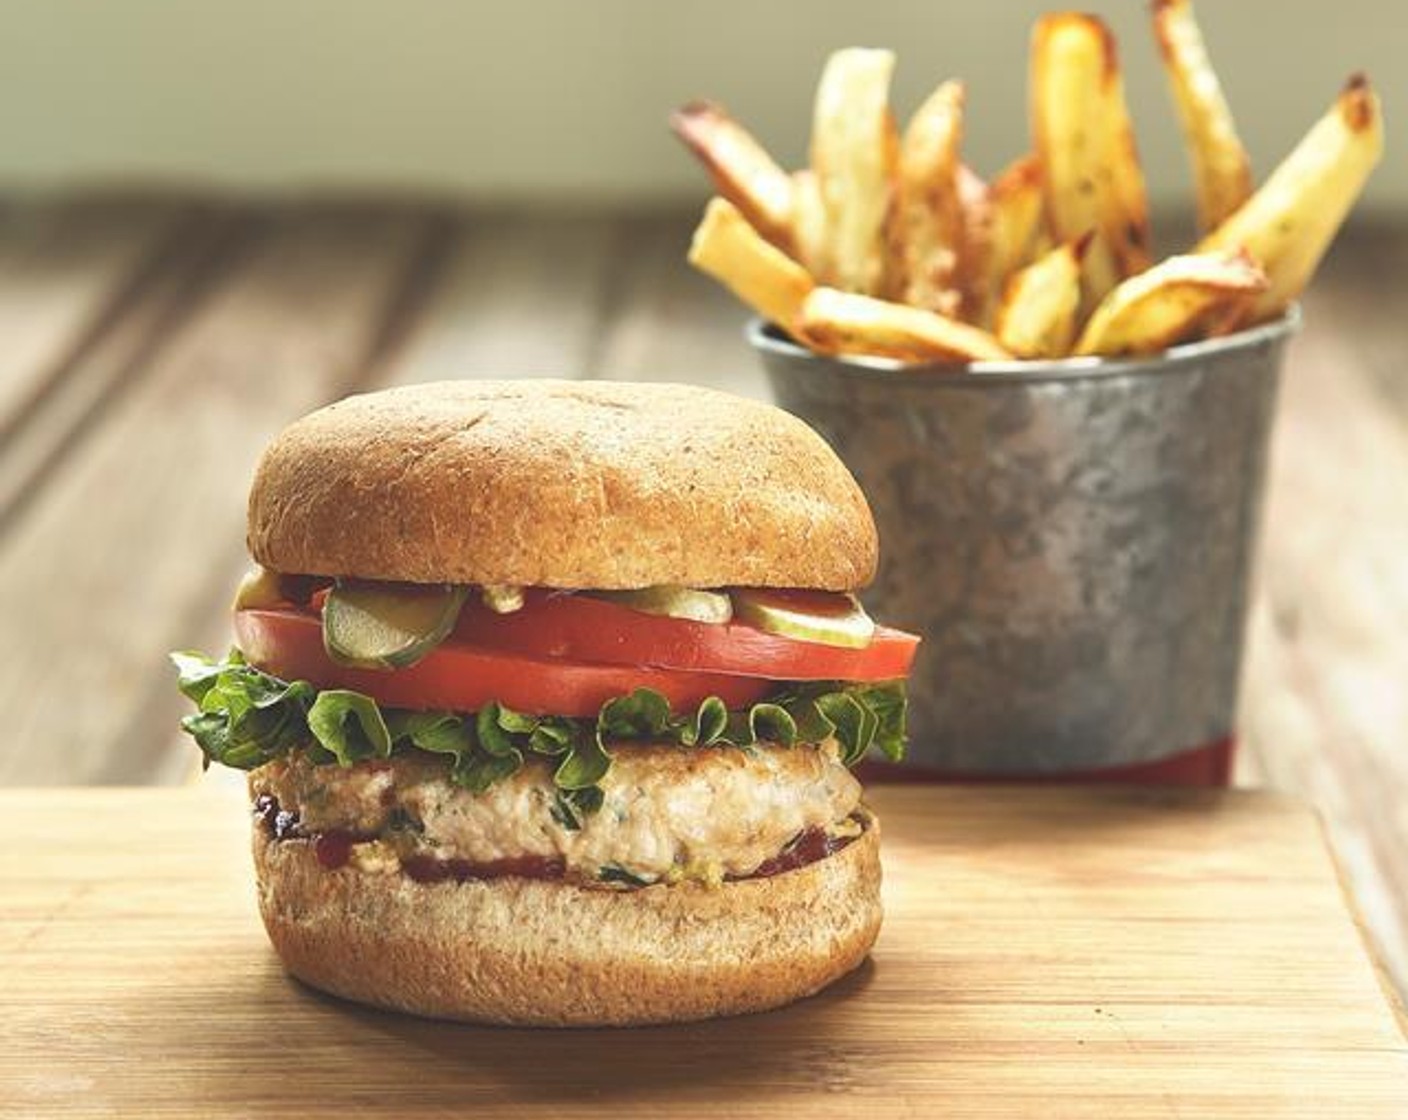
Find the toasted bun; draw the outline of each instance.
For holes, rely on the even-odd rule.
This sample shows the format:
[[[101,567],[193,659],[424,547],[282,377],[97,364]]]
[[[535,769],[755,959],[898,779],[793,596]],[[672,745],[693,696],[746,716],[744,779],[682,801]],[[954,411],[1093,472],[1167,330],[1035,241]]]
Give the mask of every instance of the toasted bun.
[[[881,922],[878,827],[872,817],[865,832],[839,853],[792,872],[710,888],[698,884],[661,885],[630,891],[590,889],[553,881],[518,879],[422,885],[401,874],[324,870],[308,843],[272,841],[257,827],[254,844],[261,912],[271,939],[288,972],[314,987],[356,1001],[431,1017],[506,1024],[556,1026],[623,1025],[685,1021],[769,1009],[814,993],[854,969],[871,949]]]
[[[391,580],[613,589],[675,584],[699,587],[768,585],[853,591],[871,581],[877,560],[877,536],[867,504],[855,481],[821,438],[801,421],[771,406],[702,388],[659,384],[523,380],[424,384],[352,397],[313,413],[286,429],[263,454],[250,495],[247,544],[255,560],[275,571]]]

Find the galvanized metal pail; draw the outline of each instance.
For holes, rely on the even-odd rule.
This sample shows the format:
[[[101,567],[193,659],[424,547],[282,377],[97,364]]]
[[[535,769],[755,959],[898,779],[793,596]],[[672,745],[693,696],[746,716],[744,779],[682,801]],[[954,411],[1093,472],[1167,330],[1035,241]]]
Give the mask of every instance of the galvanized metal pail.
[[[1300,322],[1294,312],[1277,322],[1223,338],[1177,347],[1151,360],[978,363],[963,371],[902,367],[881,360],[817,357],[758,320],[748,327],[780,404],[822,432],[856,476],[874,509],[881,540],[881,568],[864,600],[879,619],[921,633],[924,641],[911,683],[911,767],[958,774],[1044,776],[1144,765],[1226,739],[1231,733],[1269,430],[1284,346]]]

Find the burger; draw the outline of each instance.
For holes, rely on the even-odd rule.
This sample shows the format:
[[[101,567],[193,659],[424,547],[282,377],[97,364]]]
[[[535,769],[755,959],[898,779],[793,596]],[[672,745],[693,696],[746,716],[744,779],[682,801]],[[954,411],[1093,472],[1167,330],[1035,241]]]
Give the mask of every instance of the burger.
[[[262,455],[248,502],[248,547],[255,565],[234,599],[235,648],[221,661],[192,652],[174,655],[182,690],[198,709],[183,721],[207,762],[248,771],[259,910],[286,971],[315,988],[363,1003],[434,1017],[524,1025],[629,1024],[689,1020],[771,1008],[813,993],[857,967],[881,926],[879,828],[850,769],[870,751],[897,759],[904,748],[904,683],[918,639],[872,623],[853,595],[874,575],[877,533],[863,494],[825,443],[798,419],[767,405],[687,386],[543,381],[433,383],[350,397],[291,424]]]

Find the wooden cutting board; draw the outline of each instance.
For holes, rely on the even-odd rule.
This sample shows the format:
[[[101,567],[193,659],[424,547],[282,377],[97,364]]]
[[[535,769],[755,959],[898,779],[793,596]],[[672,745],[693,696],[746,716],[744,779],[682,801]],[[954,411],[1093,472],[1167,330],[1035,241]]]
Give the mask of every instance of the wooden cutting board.
[[[1359,940],[1311,812],[1266,794],[1002,789],[876,789],[871,799],[884,823],[887,923],[870,963],[827,993],[778,1013],[660,1030],[541,1032],[442,1025],[362,1009],[317,995],[284,977],[263,936],[252,899],[247,816],[234,798],[206,790],[1,792],[0,808],[0,1116],[361,1117],[968,1117],[1408,1117],[1408,1046]]]

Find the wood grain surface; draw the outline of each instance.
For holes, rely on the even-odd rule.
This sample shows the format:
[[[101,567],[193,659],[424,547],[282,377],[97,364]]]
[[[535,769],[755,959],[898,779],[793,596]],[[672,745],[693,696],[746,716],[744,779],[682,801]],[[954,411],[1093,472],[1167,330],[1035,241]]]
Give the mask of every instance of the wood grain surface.
[[[131,732],[157,714],[172,728],[180,710],[161,666],[168,650],[202,644],[224,647],[227,621],[219,606],[246,563],[239,525],[249,476],[269,430],[356,385],[385,325],[389,291],[400,282],[425,227],[421,217],[350,210],[258,218],[250,227],[240,263],[184,315],[161,350],[146,361],[141,378],[114,402],[101,428],[54,465],[43,504],[27,512],[23,531],[0,539],[0,615],[9,620],[4,641],[24,646],[24,656],[10,657],[0,678],[0,702],[20,712],[18,734],[45,740],[46,751],[11,755],[0,764],[0,780],[24,785],[60,754],[78,781],[172,777],[162,766],[188,761],[165,748],[169,734],[149,741]],[[122,608],[90,610],[81,641],[74,641],[69,603],[75,599],[92,604],[122,602]],[[103,704],[74,704],[75,695],[105,695]]]
[[[92,340],[114,324],[148,279],[167,268],[174,243],[195,217],[193,204],[165,204],[153,200],[80,196],[47,200],[9,210],[0,234],[0,335],[4,340],[5,373],[0,379],[0,433],[14,431]]]
[[[760,367],[741,336],[742,314],[726,293],[683,263],[694,214],[563,213],[324,198],[270,202],[130,193],[0,197],[0,619],[0,701],[12,724],[0,748],[0,784],[179,783],[192,777],[195,754],[174,728],[182,710],[162,659],[170,646],[224,646],[229,592],[243,561],[243,499],[257,450],[295,414],[350,390],[431,378],[544,374],[687,380],[767,398]],[[1268,501],[1241,706],[1239,780],[1300,794],[1319,807],[1377,950],[1401,991],[1408,991],[1408,641],[1408,378],[1402,375],[1408,344],[1408,228],[1367,225],[1340,238],[1305,305],[1306,331],[1291,347],[1273,441]]]
[[[871,961],[827,993],[781,1012],[690,1026],[627,1031],[527,1032],[430,1023],[347,1005],[305,989],[281,974],[254,911],[244,799],[207,790],[0,792],[0,1024],[0,1116],[526,1116],[942,1117],[1403,1117],[1408,1106],[1408,1050],[1348,915],[1312,813],[1269,794],[1048,790],[876,790],[872,798],[884,825],[887,922]]]

